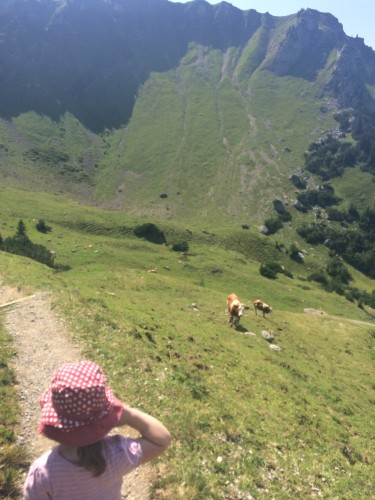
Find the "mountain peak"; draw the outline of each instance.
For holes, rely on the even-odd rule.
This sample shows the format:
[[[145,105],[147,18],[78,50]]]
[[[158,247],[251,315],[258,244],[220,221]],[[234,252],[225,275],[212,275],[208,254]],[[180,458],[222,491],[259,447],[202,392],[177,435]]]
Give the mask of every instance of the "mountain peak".
[[[196,0],[183,4],[160,0],[46,0],[40,2],[0,3],[0,28],[2,35],[0,50],[0,62],[3,69],[3,82],[0,97],[0,109],[3,117],[10,118],[30,109],[55,119],[69,111],[93,131],[118,127],[127,123],[131,115],[138,90],[154,71],[163,72],[177,67],[187,51],[190,43],[196,43],[225,52],[232,47],[241,51],[250,43],[257,43],[258,51],[250,67],[270,70],[278,76],[290,75],[314,81],[335,53],[336,60],[332,74],[326,77],[326,91],[341,92],[342,102],[348,103],[352,89],[348,76],[351,70],[346,61],[355,56],[357,62],[350,63],[360,81],[357,87],[363,89],[367,80],[373,78],[372,62],[374,53],[364,45],[362,39],[351,39],[344,34],[342,26],[334,16],[311,9],[302,9],[295,15],[278,18],[269,14],[260,14],[254,10],[241,11],[226,1],[213,5],[203,0]],[[339,82],[344,76],[344,62],[349,71],[345,79],[346,84],[340,88]]]

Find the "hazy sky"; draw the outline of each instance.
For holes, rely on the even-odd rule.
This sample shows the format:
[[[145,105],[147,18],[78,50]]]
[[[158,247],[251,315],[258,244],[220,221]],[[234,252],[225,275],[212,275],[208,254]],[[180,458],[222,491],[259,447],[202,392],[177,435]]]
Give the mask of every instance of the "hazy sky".
[[[272,0],[225,0],[242,10],[254,9],[261,13],[269,12],[273,16],[281,16],[296,13],[302,8],[311,8],[323,12],[328,12],[334,15],[339,21],[343,25],[344,31],[347,35],[355,37],[357,35],[365,40],[365,44],[375,49],[375,0]],[[220,0],[206,0],[211,4],[215,4],[220,3]],[[176,2],[185,3],[189,0],[169,0]]]

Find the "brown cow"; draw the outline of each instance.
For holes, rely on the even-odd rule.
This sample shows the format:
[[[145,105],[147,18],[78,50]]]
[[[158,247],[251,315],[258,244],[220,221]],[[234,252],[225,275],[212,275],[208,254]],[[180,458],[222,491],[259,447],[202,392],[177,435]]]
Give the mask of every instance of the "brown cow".
[[[248,308],[247,307],[246,305],[241,303],[238,296],[236,294],[232,293],[227,297],[227,309],[230,315],[229,322],[231,325],[238,325],[241,317],[243,314],[244,309]]]
[[[272,307],[267,304],[259,299],[258,299],[254,301],[253,300],[254,309],[256,316],[258,310],[262,311],[263,317],[265,318],[267,314],[272,312]]]

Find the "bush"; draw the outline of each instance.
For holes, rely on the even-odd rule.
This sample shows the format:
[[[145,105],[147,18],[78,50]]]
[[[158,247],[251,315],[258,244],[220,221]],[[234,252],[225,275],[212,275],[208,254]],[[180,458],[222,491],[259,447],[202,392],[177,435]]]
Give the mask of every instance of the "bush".
[[[0,249],[6,252],[24,256],[30,258],[48,266],[54,269],[54,257],[48,249],[42,245],[34,243],[27,237],[25,225],[21,219],[18,224],[16,233],[14,237],[9,237],[0,242]]]
[[[310,224],[312,225],[303,224],[303,226],[297,228],[297,233],[309,243],[312,244],[322,244],[327,238],[328,231],[326,226],[323,224]]]
[[[173,244],[172,249],[173,251],[178,252],[186,252],[189,250],[189,246],[187,242],[185,241],[181,241],[183,242],[175,243]]]
[[[327,264],[326,271],[333,279],[342,284],[347,284],[352,278],[349,272],[346,267],[342,261],[339,257],[335,257]]]
[[[166,243],[166,239],[163,232],[153,223],[146,223],[136,227],[134,230],[135,235],[140,238],[143,238],[148,241],[157,244],[162,244]]]
[[[50,226],[46,225],[44,220],[43,219],[39,219],[38,223],[36,225],[36,229],[40,232],[46,234],[51,231],[52,231],[52,228]]]
[[[335,292],[339,294],[340,295],[344,295],[345,291],[345,288],[338,277],[333,277],[325,286],[325,290],[328,292]]]
[[[325,274],[321,271],[320,271],[318,272],[317,272],[310,274],[307,278],[308,281],[314,281],[319,283],[323,285],[327,285],[328,281],[328,280]]]
[[[312,189],[297,195],[297,200],[305,206],[310,208],[317,205],[324,208],[339,204],[341,200],[334,194],[333,189],[329,189],[328,185],[322,185],[319,190]]]
[[[359,156],[359,150],[356,146],[346,142],[341,142],[337,139],[329,135],[327,138],[318,142],[310,144],[308,150],[305,154],[305,166],[307,170],[319,176],[322,180],[327,180],[332,178],[341,176],[345,169],[345,168],[354,166],[358,160]]]
[[[273,234],[283,227],[283,224],[280,218],[278,217],[274,218],[271,218],[265,221],[264,225],[266,226],[268,230],[268,234]]]
[[[298,175],[294,174],[289,178],[289,179],[296,188],[305,190],[307,186],[306,179]]]
[[[285,211],[279,215],[280,220],[283,222],[290,222],[292,219],[292,217],[290,213],[291,212]]]
[[[358,288],[349,286],[348,289],[350,292],[350,294],[355,298],[353,299],[359,300],[361,297],[363,292],[361,292]]]
[[[328,220],[332,221],[339,222],[343,221],[345,217],[345,214],[341,212],[336,208],[333,208],[331,207],[327,209],[327,212]]]
[[[344,295],[347,300],[351,302],[355,302],[355,299],[349,290],[345,290]]]
[[[267,278],[272,279],[276,279],[277,277],[277,273],[279,273],[283,271],[283,269],[280,264],[279,264],[275,262],[267,262],[269,263],[261,264],[259,271],[261,275]]]

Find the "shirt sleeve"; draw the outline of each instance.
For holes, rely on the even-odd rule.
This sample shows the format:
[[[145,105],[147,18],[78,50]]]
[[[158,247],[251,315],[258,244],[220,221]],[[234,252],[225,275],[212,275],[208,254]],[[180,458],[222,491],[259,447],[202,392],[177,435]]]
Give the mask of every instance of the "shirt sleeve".
[[[128,473],[140,465],[142,454],[142,448],[139,439],[131,438],[126,438],[120,435],[117,435],[107,438],[108,452],[107,456],[108,458],[108,470],[115,470],[122,476]]]
[[[133,439],[127,438],[123,444],[123,448],[129,461],[133,468],[139,466],[142,456],[142,448],[140,443],[138,439]]]
[[[25,482],[23,491],[25,500],[51,500],[52,496],[49,491],[49,483],[46,475],[44,471],[36,464],[32,464]]]

